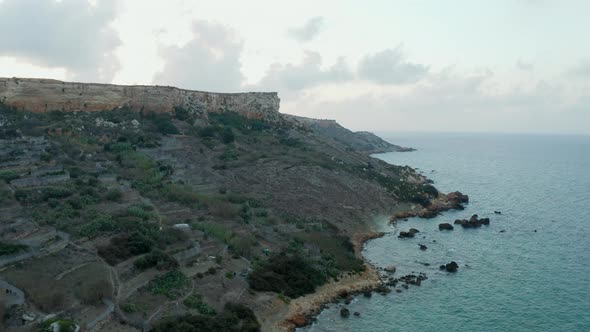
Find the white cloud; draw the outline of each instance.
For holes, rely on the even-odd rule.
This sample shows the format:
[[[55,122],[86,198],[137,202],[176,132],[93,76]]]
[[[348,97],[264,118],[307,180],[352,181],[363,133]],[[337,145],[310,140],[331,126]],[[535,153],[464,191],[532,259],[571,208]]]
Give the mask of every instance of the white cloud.
[[[320,88],[311,91],[301,98],[296,98],[285,101],[284,112],[308,116],[337,119],[345,126],[357,130],[381,130],[385,131],[402,130],[447,131],[489,131],[491,127],[500,132],[569,132],[588,133],[587,127],[580,119],[590,119],[590,110],[587,105],[590,95],[580,90],[578,95],[570,98],[563,82],[549,82],[541,80],[529,85],[499,87],[503,79],[488,71],[482,71],[469,74],[458,73],[452,68],[447,68],[439,72],[431,74],[416,84],[409,86],[381,86],[367,87],[359,81],[353,85],[343,85],[340,90],[332,89],[327,97],[326,90]]]
[[[256,86],[257,89],[276,90],[287,93],[287,92],[298,91],[326,83],[343,82],[351,79],[353,75],[345,61],[344,58],[339,58],[335,64],[325,69],[322,68],[322,58],[319,53],[309,51],[305,53],[305,57],[300,64],[285,64],[287,65],[275,64],[271,65],[266,74]]]
[[[519,70],[526,71],[531,71],[534,69],[534,65],[530,63],[525,62],[519,59],[516,64],[516,66]]]
[[[94,5],[87,1],[69,0],[56,1],[22,0],[6,0],[0,3],[0,55],[17,58],[21,61],[25,61],[37,66],[51,68],[62,68],[66,70],[68,79],[77,80],[110,82],[119,67],[119,63],[113,52],[120,43],[117,33],[109,25],[115,17],[116,8],[114,0],[105,0],[99,1]]]
[[[242,41],[236,38],[232,30],[222,25],[201,21],[195,21],[192,29],[193,37],[188,43],[181,47],[177,46],[162,47],[160,52],[165,61],[164,69],[155,75],[153,83],[161,85],[171,85],[189,89],[225,92],[232,92],[240,90],[243,79],[241,70],[240,57],[243,48]]]
[[[407,62],[404,57],[400,47],[393,49],[386,49],[374,54],[367,55],[359,62],[358,73],[359,77],[365,79],[381,84],[403,84],[414,83],[425,77],[428,73],[429,68],[424,65]]]
[[[288,36],[300,42],[306,42],[311,40],[319,34],[322,29],[324,25],[324,17],[314,17],[307,20],[303,26],[299,27],[290,28],[287,32]]]
[[[590,79],[590,59],[580,61],[577,65],[570,67],[567,71],[568,76],[572,77],[581,78],[586,78]]]

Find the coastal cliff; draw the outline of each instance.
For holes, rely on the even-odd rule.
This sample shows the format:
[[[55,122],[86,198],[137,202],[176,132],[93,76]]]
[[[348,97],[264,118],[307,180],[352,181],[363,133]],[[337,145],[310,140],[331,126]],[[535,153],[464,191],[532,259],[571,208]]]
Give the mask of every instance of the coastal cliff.
[[[261,119],[268,121],[278,121],[280,101],[276,92],[218,93],[186,90],[168,86],[118,85],[106,84],[65,82],[57,80],[47,79],[15,78],[0,78],[0,101],[17,109],[36,113],[54,111],[74,112],[83,111],[93,112],[115,109],[125,107],[135,111],[172,113],[177,106],[195,112],[219,112],[230,111],[238,113],[248,118]]]

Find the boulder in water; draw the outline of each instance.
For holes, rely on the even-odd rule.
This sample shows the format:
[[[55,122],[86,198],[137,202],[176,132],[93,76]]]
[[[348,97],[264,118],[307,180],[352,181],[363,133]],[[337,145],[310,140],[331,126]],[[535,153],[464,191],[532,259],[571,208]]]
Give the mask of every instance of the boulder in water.
[[[340,316],[344,318],[348,318],[350,316],[350,312],[349,309],[345,308],[342,308],[340,311]]]
[[[445,265],[445,270],[448,272],[456,272],[458,268],[458,264],[456,262],[452,261],[451,262]]]
[[[455,228],[449,223],[442,223],[438,225],[439,230],[452,230]]]
[[[395,273],[396,271],[396,266],[394,265],[389,265],[391,266],[387,266],[384,270],[390,273]]]
[[[418,234],[419,232],[420,231],[414,228],[410,228],[407,232],[405,231],[400,231],[398,238],[413,238],[417,232]]]

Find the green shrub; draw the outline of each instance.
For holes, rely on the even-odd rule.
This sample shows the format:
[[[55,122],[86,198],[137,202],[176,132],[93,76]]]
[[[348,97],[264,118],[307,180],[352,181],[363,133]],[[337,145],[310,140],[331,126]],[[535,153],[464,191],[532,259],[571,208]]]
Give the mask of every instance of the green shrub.
[[[76,329],[76,325],[74,321],[66,319],[56,317],[43,321],[39,329],[40,332],[53,332],[54,330],[51,326],[52,324],[57,322],[59,329],[60,332],[74,332]]]
[[[193,206],[199,202],[199,195],[193,191],[191,187],[185,185],[175,184],[165,184],[160,190],[160,194],[170,201],[179,203],[185,205],[189,206]]]
[[[0,181],[10,182],[12,180],[17,179],[20,177],[16,172],[12,171],[0,171]]]
[[[128,142],[119,142],[115,143],[108,143],[104,145],[104,151],[106,151],[116,153],[120,153],[124,152],[133,151],[134,149],[132,144]]]
[[[199,313],[199,314],[207,316],[212,316],[216,315],[216,313],[215,309],[208,305],[203,299],[202,295],[198,294],[194,294],[186,298],[183,302],[183,304],[189,308],[194,309],[196,309]]]
[[[138,311],[138,306],[132,303],[127,303],[123,305],[123,311],[127,313],[133,313]]]
[[[221,138],[223,143],[228,144],[234,142],[235,138],[235,136],[231,128],[227,127],[223,129],[221,133]]]
[[[140,218],[144,220],[148,220],[156,217],[155,213],[147,209],[145,205],[133,205],[128,207],[127,211],[128,215],[133,216]]]
[[[176,134],[180,133],[176,127],[173,123],[169,114],[161,113],[156,114],[152,112],[146,115],[146,118],[150,120],[154,125],[156,127],[157,131],[165,135]]]
[[[201,315],[187,315],[166,317],[154,324],[152,331],[157,332],[166,332],[171,331],[186,332],[191,331],[214,332],[260,332],[260,325],[251,309],[241,304],[227,303],[224,308],[223,312],[213,316]]]
[[[223,153],[219,158],[220,160],[225,161],[231,161],[236,160],[239,158],[239,154],[238,153],[235,149],[234,149],[229,148],[225,149]]]
[[[320,270],[314,263],[299,254],[289,254],[284,252],[272,255],[269,259],[258,264],[249,276],[248,280],[251,288],[260,291],[273,291],[278,293],[282,293],[289,297],[294,298],[314,292],[317,286],[323,285],[328,280],[327,275]]]
[[[134,263],[135,268],[141,271],[154,267],[155,267],[159,270],[166,270],[176,268],[178,267],[178,262],[171,256],[162,251],[158,250],[153,250],[153,251],[142,257],[136,260]]]
[[[161,276],[157,277],[151,281],[148,285],[148,289],[155,294],[161,294],[166,296],[171,299],[175,299],[179,297],[184,289],[190,284],[190,280],[181,272],[177,270],[173,270]]]
[[[175,112],[175,116],[178,120],[185,121],[189,119],[190,117],[190,113],[186,108],[177,106],[174,108]]]
[[[11,244],[0,242],[0,256],[17,254],[18,253],[26,250],[29,248],[25,245],[15,244]]]
[[[111,265],[115,265],[133,256],[149,252],[155,245],[154,240],[144,234],[135,231],[134,233],[121,235],[111,238],[109,245],[100,247],[98,249],[98,254],[106,260]]]
[[[123,194],[119,189],[110,189],[105,195],[105,199],[111,201],[115,202],[119,202],[122,200]]]
[[[85,237],[94,238],[98,235],[102,233],[109,232],[113,232],[119,229],[118,226],[110,215],[105,214],[101,213],[90,213],[86,215],[86,220],[91,221],[78,228],[77,235]]]
[[[212,223],[196,223],[193,227],[204,232],[206,236],[212,236],[217,239],[227,244],[231,238],[231,232],[227,228],[220,224]]]

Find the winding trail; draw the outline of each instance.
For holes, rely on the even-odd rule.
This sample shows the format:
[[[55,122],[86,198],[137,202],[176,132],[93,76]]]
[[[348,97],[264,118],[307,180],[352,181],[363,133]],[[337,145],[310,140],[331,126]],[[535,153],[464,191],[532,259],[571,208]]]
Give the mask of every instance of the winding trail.
[[[185,300],[190,296],[191,296],[194,291],[195,287],[195,282],[193,279],[191,282],[191,290],[181,298],[175,300],[169,301],[161,305],[146,321],[147,324],[150,324],[153,319],[163,310],[163,308],[171,304],[175,304],[177,305],[181,302]]]

